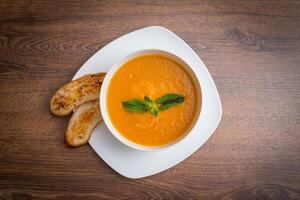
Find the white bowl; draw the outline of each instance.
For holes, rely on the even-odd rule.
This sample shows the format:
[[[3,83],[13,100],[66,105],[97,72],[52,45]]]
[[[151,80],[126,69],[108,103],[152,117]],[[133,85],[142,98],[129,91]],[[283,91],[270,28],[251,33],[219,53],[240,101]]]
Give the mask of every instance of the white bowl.
[[[200,81],[195,74],[193,68],[188,65],[184,60],[177,56],[169,52],[157,49],[143,49],[145,50],[140,50],[130,54],[124,57],[114,64],[108,72],[105,77],[101,87],[100,96],[100,108],[103,119],[106,125],[114,137],[124,144],[130,147],[138,150],[147,151],[155,151],[165,149],[178,144],[184,140],[194,126],[200,114],[201,108],[201,102],[202,102]],[[196,87],[198,98],[197,98],[199,102],[196,104],[200,106],[198,106],[195,117],[194,116],[193,121],[187,131],[179,138],[177,140],[162,146],[146,146],[135,143],[127,139],[116,129],[112,123],[108,114],[107,107],[107,100],[106,96],[108,87],[112,78],[119,68],[128,61],[136,57],[144,55],[150,55],[148,54],[162,55],[167,57],[175,61],[185,68],[187,72],[194,81]]]

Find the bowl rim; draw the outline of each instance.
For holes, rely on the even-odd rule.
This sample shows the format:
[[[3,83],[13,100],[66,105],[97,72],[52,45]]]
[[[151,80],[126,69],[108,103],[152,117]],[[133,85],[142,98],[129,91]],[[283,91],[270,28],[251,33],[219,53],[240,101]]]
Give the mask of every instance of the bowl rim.
[[[142,49],[129,54],[123,57],[113,64],[107,73],[104,79],[100,89],[100,96],[99,100],[100,110],[103,120],[109,131],[115,138],[125,145],[129,147],[137,150],[146,151],[157,151],[166,149],[177,145],[187,138],[190,133],[191,133],[201,114],[202,108],[203,97],[202,96],[202,88],[198,77],[192,66],[189,65],[184,59],[177,55],[168,51],[159,49]],[[185,65],[184,67],[189,69],[193,74],[194,78],[193,78],[197,85],[200,94],[198,94],[200,103],[199,108],[197,108],[197,116],[194,116],[193,123],[182,137],[180,137],[176,140],[164,145],[160,146],[147,146],[135,143],[131,141],[126,138],[116,129],[111,121],[107,110],[106,101],[106,96],[109,84],[114,74],[127,62],[135,58],[144,55],[148,54],[153,54],[162,55],[168,57],[173,60],[178,61]]]

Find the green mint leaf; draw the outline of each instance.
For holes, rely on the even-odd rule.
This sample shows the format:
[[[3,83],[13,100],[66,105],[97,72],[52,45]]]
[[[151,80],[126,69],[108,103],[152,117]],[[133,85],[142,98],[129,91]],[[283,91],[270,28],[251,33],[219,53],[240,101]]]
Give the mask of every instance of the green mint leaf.
[[[174,93],[170,93],[166,94],[162,96],[155,101],[158,104],[164,104],[175,103],[179,103],[183,102],[184,98],[184,96]]]
[[[166,94],[162,96],[155,101],[158,105],[159,110],[165,110],[170,108],[171,107],[181,103],[184,101],[184,96],[177,94],[173,93],[170,93]]]
[[[157,116],[159,112],[170,108],[171,107],[181,103],[184,101],[184,96],[177,94],[173,93],[169,93],[162,96],[155,101],[153,101],[147,96],[145,96],[143,100],[135,99],[121,102],[123,107],[126,111],[131,112],[144,113],[150,111],[151,115]]]
[[[133,100],[123,101],[122,104],[123,107],[126,111],[131,112],[136,112],[141,113],[148,112],[150,110],[149,106],[142,101],[143,100],[135,99],[131,99]]]
[[[158,107],[159,108],[159,111],[163,111],[163,110],[166,110],[173,106],[177,104],[164,104],[164,105],[163,104]],[[178,103],[177,103],[178,104]]]

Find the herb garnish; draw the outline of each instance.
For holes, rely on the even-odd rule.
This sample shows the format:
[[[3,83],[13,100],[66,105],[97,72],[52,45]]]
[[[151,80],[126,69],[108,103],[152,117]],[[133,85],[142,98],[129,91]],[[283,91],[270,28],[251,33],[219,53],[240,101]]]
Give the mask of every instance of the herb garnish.
[[[171,107],[181,103],[184,101],[184,96],[183,96],[179,94],[172,93],[168,93],[153,101],[147,96],[145,96],[143,100],[137,99],[133,99],[126,101],[122,101],[122,105],[125,110],[129,112],[144,113],[150,111],[151,114],[155,116],[161,111],[169,109]]]

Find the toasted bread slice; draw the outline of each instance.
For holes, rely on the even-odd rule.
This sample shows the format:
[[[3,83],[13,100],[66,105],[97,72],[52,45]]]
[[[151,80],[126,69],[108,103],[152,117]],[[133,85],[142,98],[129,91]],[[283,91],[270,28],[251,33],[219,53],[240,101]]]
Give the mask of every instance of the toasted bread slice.
[[[60,116],[62,116],[70,114],[74,108],[86,102],[94,100],[99,98],[99,94],[101,85],[104,79],[105,73],[99,73],[95,74],[89,74],[82,77],[78,79],[72,81],[66,84],[57,91],[51,99],[50,104],[50,109],[53,114]]]
[[[71,146],[76,147],[81,146],[87,143],[93,130],[102,120],[101,114],[100,113],[99,102],[100,101],[97,100],[93,101],[87,102],[79,106],[73,114],[69,122],[67,130],[65,136],[66,143]]]

